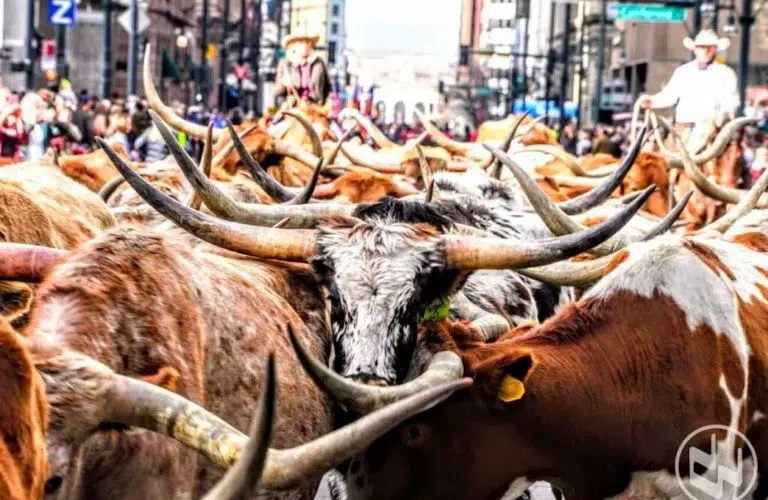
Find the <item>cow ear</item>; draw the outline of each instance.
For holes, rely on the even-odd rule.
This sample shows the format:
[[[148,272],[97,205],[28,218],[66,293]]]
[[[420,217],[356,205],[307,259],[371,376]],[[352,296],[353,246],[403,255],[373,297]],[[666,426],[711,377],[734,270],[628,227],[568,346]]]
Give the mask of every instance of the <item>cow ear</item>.
[[[503,368],[499,384],[498,397],[502,402],[507,403],[513,402],[522,398],[525,393],[525,381],[530,373],[534,365],[534,358],[528,353],[524,353],[514,359]]]

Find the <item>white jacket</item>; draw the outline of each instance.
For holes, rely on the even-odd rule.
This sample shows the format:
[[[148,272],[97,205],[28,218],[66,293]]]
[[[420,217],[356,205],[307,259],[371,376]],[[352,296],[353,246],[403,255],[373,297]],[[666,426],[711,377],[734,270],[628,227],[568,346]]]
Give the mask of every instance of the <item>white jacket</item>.
[[[717,63],[712,63],[705,69],[699,69],[697,60],[694,60],[677,68],[674,72],[667,85],[658,93],[650,97],[653,108],[666,108],[677,104],[676,113],[676,122],[681,123],[696,123],[709,121],[717,119],[720,115],[727,114],[731,115],[735,113],[740,102],[739,98],[736,73],[725,64]]]

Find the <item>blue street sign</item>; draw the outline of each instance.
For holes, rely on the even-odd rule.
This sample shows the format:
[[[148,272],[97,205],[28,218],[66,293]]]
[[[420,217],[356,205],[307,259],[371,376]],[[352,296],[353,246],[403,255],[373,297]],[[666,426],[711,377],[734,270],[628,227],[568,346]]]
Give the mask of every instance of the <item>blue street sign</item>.
[[[57,26],[70,26],[76,23],[76,0],[48,0],[48,20],[50,24]]]

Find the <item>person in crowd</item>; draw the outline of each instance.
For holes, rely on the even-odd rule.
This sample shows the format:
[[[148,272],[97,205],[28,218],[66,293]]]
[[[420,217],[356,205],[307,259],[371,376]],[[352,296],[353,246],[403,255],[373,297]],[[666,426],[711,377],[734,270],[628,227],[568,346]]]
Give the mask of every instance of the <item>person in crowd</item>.
[[[18,161],[21,161],[21,147],[26,140],[26,136],[21,115],[21,107],[17,104],[9,107],[5,112],[0,113],[0,156]]]
[[[147,129],[138,137],[134,143],[134,148],[138,155],[139,159],[147,163],[151,163],[159,161],[163,159],[170,153],[167,145],[160,134],[158,129],[153,125]]]
[[[82,137],[79,144],[88,149],[92,148],[94,143],[93,120],[93,101],[88,95],[81,92],[79,99],[79,106],[75,111],[72,118],[72,122],[79,130]]]
[[[324,105],[330,92],[330,82],[326,66],[322,59],[315,54],[314,49],[319,37],[293,34],[286,37],[284,45],[286,56],[279,64],[277,70],[275,90],[275,96],[284,98],[293,97],[314,103]]]
[[[564,150],[573,155],[576,155],[577,131],[575,123],[572,120],[568,122],[564,128],[560,138],[560,143]]]
[[[586,129],[578,130],[577,138],[576,151],[577,156],[581,156],[586,155],[592,152],[592,135],[590,130]]]
[[[131,137],[134,141],[146,131],[151,128],[152,124],[148,109],[146,103],[137,99],[134,105],[135,112],[130,116],[131,128]]]
[[[719,126],[734,116],[740,102],[736,74],[728,65],[716,61],[717,51],[726,51],[731,41],[727,38],[721,38],[712,30],[704,29],[694,39],[684,38],[683,45],[694,53],[694,59],[680,66],[675,70],[666,86],[658,94],[641,97],[641,105],[645,108],[654,109],[675,106],[675,126],[680,133],[697,135],[708,135],[708,131],[692,131],[698,123],[704,127]]]
[[[110,143],[119,143],[126,151],[130,151],[131,149],[128,138],[131,124],[128,114],[127,109],[123,108],[115,108],[109,117],[107,130],[103,137]]]

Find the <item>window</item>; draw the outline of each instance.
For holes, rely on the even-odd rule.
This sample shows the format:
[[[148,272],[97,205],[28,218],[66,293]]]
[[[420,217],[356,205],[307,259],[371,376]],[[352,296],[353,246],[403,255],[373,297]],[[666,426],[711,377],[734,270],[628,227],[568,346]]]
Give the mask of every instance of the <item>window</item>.
[[[338,23],[334,22],[332,24],[331,22],[330,33],[333,35],[337,35],[338,33]]]
[[[336,64],[336,60],[337,60],[336,56],[337,46],[336,41],[329,41],[328,44],[328,62],[331,66],[332,65]]]
[[[334,17],[338,17],[340,13],[340,8],[338,4],[333,4],[331,8],[331,15]]]

